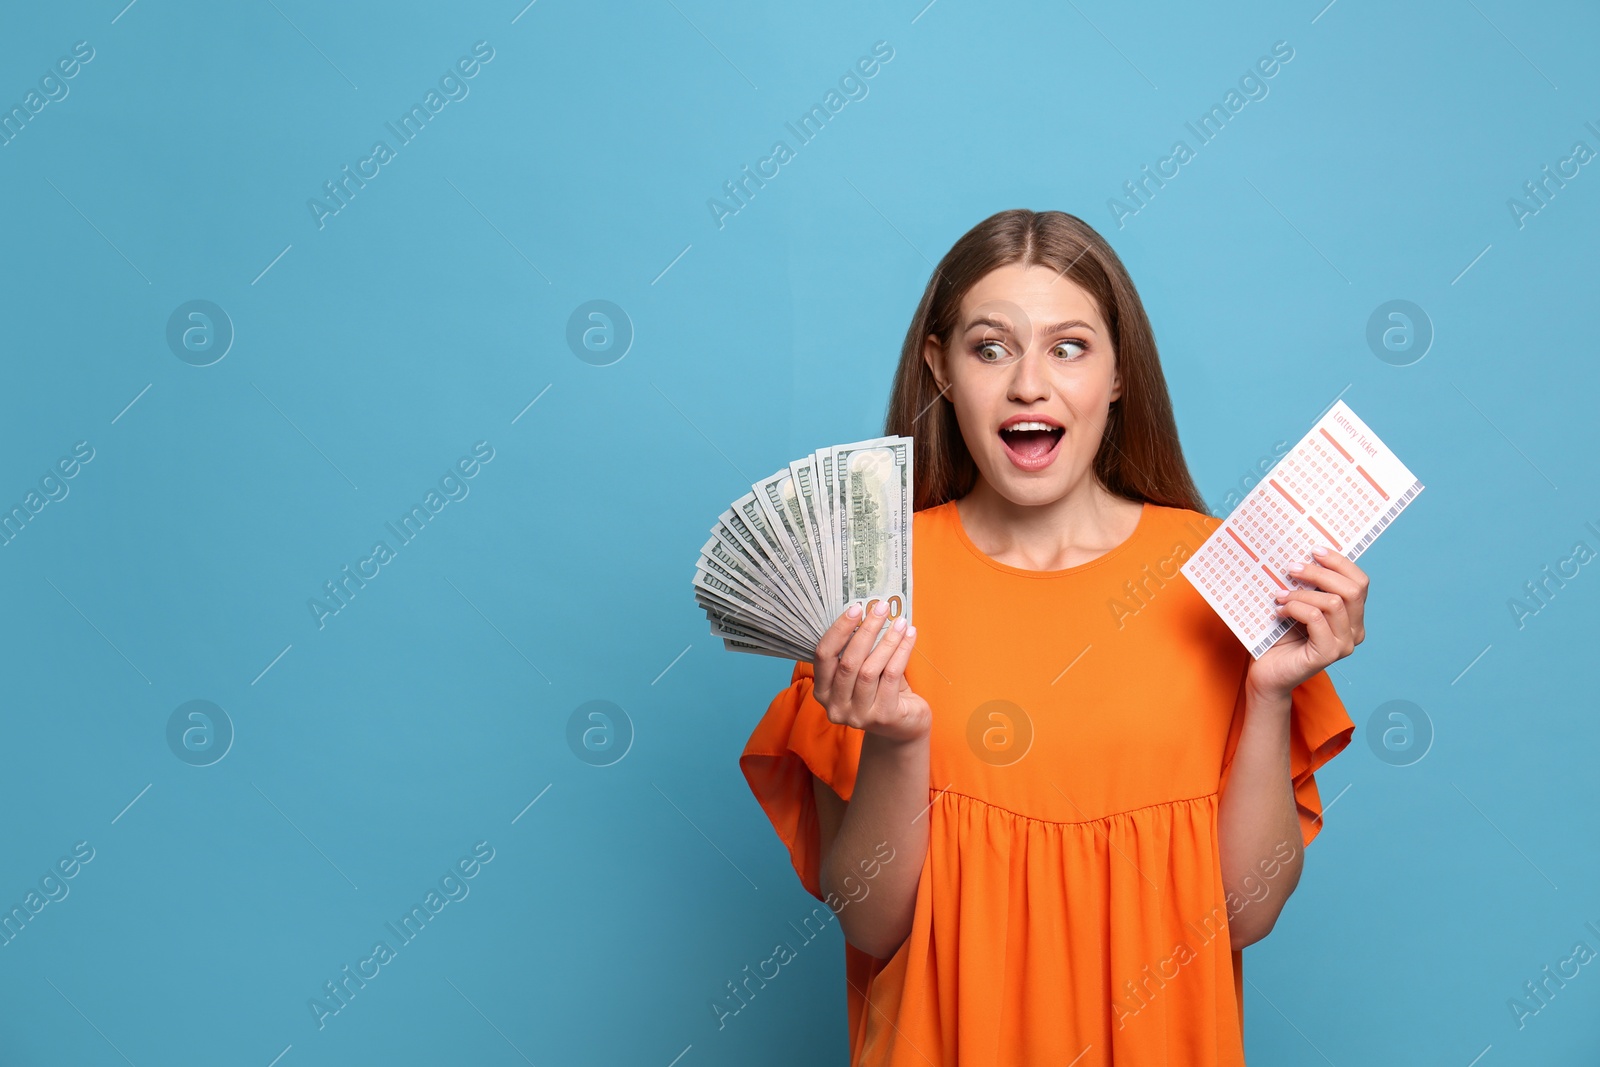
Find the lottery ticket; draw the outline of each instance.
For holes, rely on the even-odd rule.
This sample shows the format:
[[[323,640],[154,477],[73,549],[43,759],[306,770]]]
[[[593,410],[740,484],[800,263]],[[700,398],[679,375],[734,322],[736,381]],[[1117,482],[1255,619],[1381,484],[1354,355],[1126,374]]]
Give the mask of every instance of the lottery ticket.
[[[1277,615],[1275,596],[1285,590],[1316,587],[1288,573],[1290,563],[1313,561],[1312,548],[1323,544],[1354,561],[1425,487],[1353,411],[1338,400],[1296,446],[1283,457],[1180,569],[1255,658],[1259,658],[1296,624],[1294,619]]]

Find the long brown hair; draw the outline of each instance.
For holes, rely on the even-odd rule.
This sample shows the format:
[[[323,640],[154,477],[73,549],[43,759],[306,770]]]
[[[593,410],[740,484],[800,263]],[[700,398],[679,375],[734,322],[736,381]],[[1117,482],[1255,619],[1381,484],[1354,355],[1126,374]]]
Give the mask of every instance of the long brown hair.
[[[1104,238],[1084,221],[1065,212],[1012,209],[989,216],[958,239],[933,272],[906,335],[887,410],[884,434],[913,437],[914,510],[922,510],[966,495],[975,483],[978,470],[962,437],[952,403],[942,394],[923,356],[924,341],[931,333],[947,348],[952,339],[963,297],[988,272],[1010,264],[1051,266],[1091,295],[1108,323],[1122,385],[1121,396],[1112,403],[1093,471],[1108,491],[1126,498],[1209,513],[1184,461],[1170,400],[1148,317],[1126,269]]]

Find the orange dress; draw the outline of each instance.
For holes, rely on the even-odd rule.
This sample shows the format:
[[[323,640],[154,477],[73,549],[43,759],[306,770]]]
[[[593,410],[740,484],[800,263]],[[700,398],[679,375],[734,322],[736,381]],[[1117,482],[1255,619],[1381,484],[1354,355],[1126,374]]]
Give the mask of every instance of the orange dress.
[[[927,854],[921,870],[911,933],[890,960],[880,960],[845,943],[849,1035],[852,1067],[977,1067],[1043,1064],[1226,1067],[1243,1064],[1241,954],[1229,948],[1228,918],[1246,904],[1223,889],[1218,838],[1218,803],[1243,721],[1243,685],[1251,656],[1177,569],[1222,520],[1198,512],[1146,503],[1131,538],[1087,564],[1046,573],[1012,567],[985,555],[966,535],[953,501],[914,514],[914,614],[919,644],[907,668],[908,684],[932,706]],[[740,757],[741,771],[788,851],[803,886],[819,900],[820,844],[812,775],[851,798],[864,733],[830,721],[812,694],[813,666],[802,661],[757,724]],[[1313,772],[1348,745],[1355,727],[1324,670],[1293,691],[1290,760],[1302,841],[1278,846],[1279,861],[1320,829],[1321,804]],[[1256,880],[1270,892],[1278,863],[1268,860]]]

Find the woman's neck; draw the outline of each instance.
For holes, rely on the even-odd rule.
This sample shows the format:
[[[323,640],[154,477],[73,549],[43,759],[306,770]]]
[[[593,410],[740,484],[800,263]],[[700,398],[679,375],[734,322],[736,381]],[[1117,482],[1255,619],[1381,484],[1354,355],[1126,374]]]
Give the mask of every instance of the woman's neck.
[[[1045,571],[1066,569],[1091,561],[1128,540],[1138,524],[1143,505],[1108,492],[1095,478],[1085,478],[1055,502],[1039,505],[1020,505],[1003,497],[980,475],[971,491],[955,503],[964,529],[974,544],[986,554],[1000,562],[1023,569]]]

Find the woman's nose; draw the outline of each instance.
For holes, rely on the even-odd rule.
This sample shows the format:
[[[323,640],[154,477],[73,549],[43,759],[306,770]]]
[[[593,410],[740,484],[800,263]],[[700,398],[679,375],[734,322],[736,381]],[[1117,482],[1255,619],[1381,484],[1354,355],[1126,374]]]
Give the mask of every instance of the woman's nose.
[[[1048,357],[1048,353],[1034,350],[1025,352],[1014,365],[1014,371],[1010,385],[1010,399],[1025,403],[1047,398],[1049,394],[1048,381],[1043,362]]]

